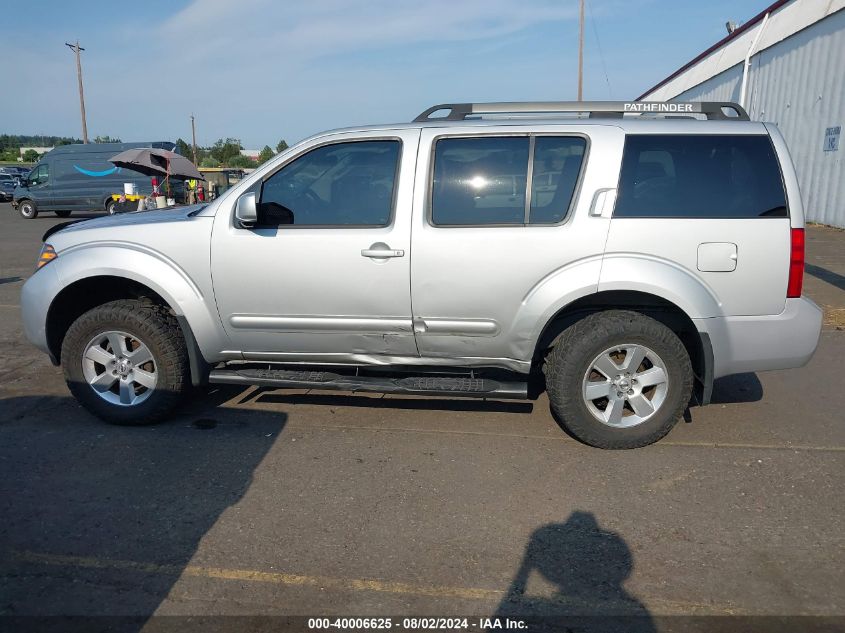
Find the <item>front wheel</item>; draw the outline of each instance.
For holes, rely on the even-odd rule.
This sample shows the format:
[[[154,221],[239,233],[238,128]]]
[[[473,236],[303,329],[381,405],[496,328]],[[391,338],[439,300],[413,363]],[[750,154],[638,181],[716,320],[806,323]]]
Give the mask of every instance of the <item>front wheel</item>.
[[[661,323],[638,312],[613,310],[591,314],[564,331],[548,358],[545,367],[547,389],[552,409],[566,430],[585,443],[599,448],[620,449],[641,447],[655,442],[665,436],[674,426],[689,402],[693,377],[689,356],[682,342],[674,332]]]
[[[114,215],[116,211],[116,203],[114,199],[110,199],[106,202],[105,207],[106,213],[109,215]]]
[[[142,300],[120,300],[103,304],[83,314],[69,328],[62,345],[61,360],[69,389],[85,408],[107,422],[122,425],[137,425],[155,422],[168,414],[176,405],[189,384],[187,352],[178,322],[165,308]]]
[[[37,207],[33,201],[29,200],[22,200],[18,205],[18,210],[21,216],[26,219],[33,219],[37,217],[38,213]]]

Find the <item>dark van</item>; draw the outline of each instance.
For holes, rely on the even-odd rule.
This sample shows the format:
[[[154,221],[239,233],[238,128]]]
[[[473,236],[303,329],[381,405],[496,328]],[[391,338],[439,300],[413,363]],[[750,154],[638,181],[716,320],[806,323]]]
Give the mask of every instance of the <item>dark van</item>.
[[[110,196],[124,192],[124,183],[135,182],[139,194],[147,195],[152,192],[151,178],[138,172],[118,167],[109,162],[109,158],[127,149],[142,147],[151,147],[175,151],[175,143],[160,141],[155,142],[106,143],[98,144],[71,144],[57,147],[43,155],[25,180],[15,190],[12,203],[23,218],[34,219],[41,211],[51,211],[60,217],[67,217],[74,211],[102,210],[110,214],[114,213],[114,201]],[[177,198],[185,197],[182,183],[171,182],[171,191],[178,193]]]

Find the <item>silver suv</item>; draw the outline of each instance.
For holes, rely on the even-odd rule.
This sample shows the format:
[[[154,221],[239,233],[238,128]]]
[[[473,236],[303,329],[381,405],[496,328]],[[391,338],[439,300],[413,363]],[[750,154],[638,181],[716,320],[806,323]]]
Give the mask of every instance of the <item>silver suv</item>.
[[[652,443],[667,434],[690,403],[708,404],[716,378],[734,373],[804,366],[815,350],[823,317],[819,308],[802,295],[804,218],[795,172],[782,136],[773,124],[751,122],[739,105],[726,103],[580,103],[453,104],[431,107],[411,123],[326,132],[303,141],[266,164],[209,205],[82,221],[45,236],[38,271],[23,287],[22,303],[27,337],[63,368],[71,392],[93,413],[112,423],[141,424],[166,416],[189,386],[210,383],[485,398],[536,398],[545,387],[554,414],[572,435],[597,448],[632,448]]]

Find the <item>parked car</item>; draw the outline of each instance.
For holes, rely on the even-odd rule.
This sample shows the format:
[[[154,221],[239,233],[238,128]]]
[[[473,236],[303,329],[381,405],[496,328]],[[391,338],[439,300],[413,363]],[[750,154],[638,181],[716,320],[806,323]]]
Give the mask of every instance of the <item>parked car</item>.
[[[117,167],[108,160],[125,149],[141,147],[155,147],[174,151],[175,145],[169,142],[133,142],[129,143],[73,144],[56,147],[42,156],[14,196],[13,205],[24,219],[35,219],[41,211],[51,211],[60,217],[69,217],[73,211],[104,211],[111,215],[115,210],[112,195],[123,193],[125,183],[135,183],[138,193],[148,195],[152,192],[151,178],[139,172]],[[184,200],[183,183],[172,181],[172,189],[177,199]]]
[[[23,320],[29,340],[63,366],[69,389],[86,408],[111,423],[141,425],[167,416],[191,382],[483,398],[535,398],[545,388],[553,412],[573,437],[601,448],[632,448],[655,442],[669,432],[691,401],[709,403],[715,378],[732,374],[803,366],[816,350],[822,311],[803,294],[804,215],[795,172],[783,138],[774,124],[753,122],[737,104],[599,103],[460,104],[430,107],[412,123],[325,132],[281,153],[207,206],[80,222],[48,236],[34,274],[22,288]],[[658,117],[663,110],[708,120]],[[566,112],[600,115],[565,118]]]
[[[6,202],[12,200],[14,190],[17,184],[17,179],[11,175],[3,173],[0,173],[0,202]]]

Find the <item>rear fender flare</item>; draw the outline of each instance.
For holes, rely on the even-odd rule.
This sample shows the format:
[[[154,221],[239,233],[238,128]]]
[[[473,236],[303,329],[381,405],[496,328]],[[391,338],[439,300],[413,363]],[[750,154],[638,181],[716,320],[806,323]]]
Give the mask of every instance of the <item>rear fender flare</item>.
[[[691,319],[719,317],[724,316],[721,304],[714,290],[696,274],[675,262],[652,256],[639,254],[619,253],[604,256],[598,287],[598,291],[637,291],[657,296],[670,302],[677,306]]]

